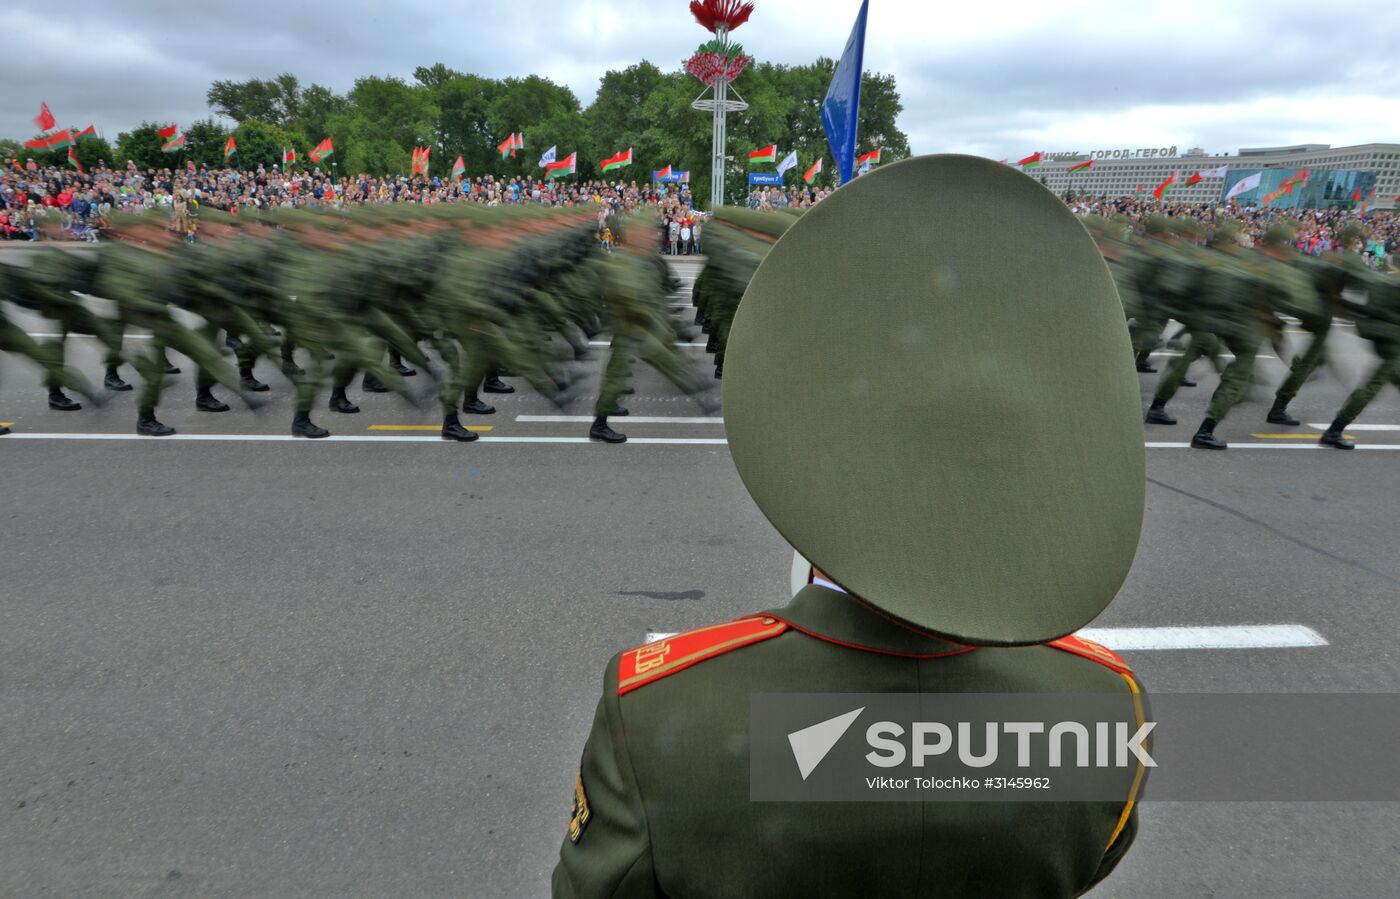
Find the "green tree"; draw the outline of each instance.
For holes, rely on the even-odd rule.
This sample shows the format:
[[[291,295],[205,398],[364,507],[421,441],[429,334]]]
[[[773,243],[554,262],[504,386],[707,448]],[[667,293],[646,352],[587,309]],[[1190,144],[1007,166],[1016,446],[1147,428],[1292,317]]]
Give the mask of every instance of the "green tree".
[[[114,150],[106,140],[99,138],[80,141],[74,147],[75,155],[82,166],[89,171],[104,163],[110,166],[114,163]],[[64,149],[62,162],[57,164],[67,165],[67,150]]]
[[[315,146],[330,133],[331,120],[335,117],[348,114],[351,109],[350,101],[345,97],[337,94],[322,85],[312,84],[301,92],[297,116],[286,125],[287,130],[292,131],[300,135],[309,146]]]
[[[590,146],[579,146],[585,137],[579,102],[571,90],[540,76],[532,75],[525,78],[508,78],[503,81],[499,92],[489,107],[487,119],[493,139],[492,148],[512,132],[524,133],[526,150],[513,159],[501,159],[497,153],[489,172],[499,176],[540,173],[536,164],[538,152],[557,144],[561,158],[576,150],[579,154],[579,177],[585,177],[585,161],[594,152]]]
[[[290,73],[283,73],[269,80],[251,79],[244,81],[215,80],[205,95],[209,106],[221,114],[239,123],[252,119],[280,126],[296,119],[300,115],[301,93],[298,78]]]
[[[654,163],[661,157],[665,144],[665,135],[648,116],[647,100],[667,87],[667,76],[655,65],[645,60],[620,72],[610,70],[602,78],[597,96],[585,113],[587,144],[601,158],[631,147],[633,151],[634,165],[640,168]]]
[[[164,141],[157,132],[163,126],[144,121],[139,127],[129,132],[119,133],[115,155],[117,165],[123,166],[132,161],[141,169],[172,167],[184,164],[184,153],[164,154],[161,149]]]
[[[242,122],[233,134],[238,151],[229,165],[250,171],[261,166],[268,169],[281,164],[283,149],[295,145],[296,138],[283,129],[269,123],[252,120]],[[219,148],[219,159],[223,158],[222,143]]]
[[[193,124],[185,131],[186,143],[182,161],[187,160],[193,161],[198,166],[220,167],[224,165],[223,151],[229,131],[211,117]]]
[[[462,156],[468,171],[474,175],[495,171],[498,155],[494,148],[504,136],[492,138],[490,108],[501,90],[500,82],[474,75],[465,75],[446,68],[439,63],[431,68],[419,68],[414,76],[428,93],[437,116],[432,127],[435,150],[449,167],[458,155]]]

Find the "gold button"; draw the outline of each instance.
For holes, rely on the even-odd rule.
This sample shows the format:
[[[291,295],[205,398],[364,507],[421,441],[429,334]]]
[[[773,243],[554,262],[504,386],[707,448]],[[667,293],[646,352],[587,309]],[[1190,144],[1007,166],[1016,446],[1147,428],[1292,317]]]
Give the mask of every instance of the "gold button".
[[[765,625],[771,625],[776,623],[776,619],[771,617],[765,616],[761,619],[761,623]]]

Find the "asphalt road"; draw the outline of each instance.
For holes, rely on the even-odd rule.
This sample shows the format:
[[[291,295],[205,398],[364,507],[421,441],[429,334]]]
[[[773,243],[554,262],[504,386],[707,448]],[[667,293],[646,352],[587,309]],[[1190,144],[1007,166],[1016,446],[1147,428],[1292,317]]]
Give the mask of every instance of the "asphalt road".
[[[516,415],[560,415],[547,402],[521,394],[500,399],[486,436],[521,440],[444,444],[431,432],[369,430],[371,426],[433,426],[437,414],[371,395],[358,416],[315,415],[343,441],[258,440],[287,433],[289,385],[269,371],[273,402],[259,412],[195,413],[189,371],[174,380],[160,417],[186,435],[228,435],[227,441],[98,439],[132,434],[133,394],[75,414],[47,412],[33,371],[0,359],[0,420],[16,422],[16,435],[0,438],[0,896],[543,896],[569,811],[573,778],[608,656],[658,630],[682,630],[784,602],[790,552],[746,496],[722,442],[541,443],[542,438],[583,437],[587,422],[517,422]],[[1151,692],[1388,692],[1400,689],[1400,553],[1400,452],[1304,449],[1311,441],[1260,438],[1268,396],[1258,392],[1220,428],[1226,438],[1261,447],[1211,453],[1167,446],[1148,450],[1148,507],[1141,549],[1125,589],[1096,626],[1305,624],[1328,642],[1315,648],[1148,651],[1129,656]],[[1096,896],[1393,897],[1400,879],[1400,809],[1386,804],[1145,803],[1137,846]],[[1339,332],[1333,368],[1305,388],[1294,410],[1306,421],[1328,421],[1368,362],[1365,345]],[[644,370],[629,404],[637,416],[692,417],[703,413]],[[1205,365],[1174,405],[1184,424],[1150,432],[1154,444],[1186,441],[1215,381]],[[619,423],[632,437],[719,441],[722,423]],[[1390,391],[1361,421],[1400,426],[1400,396]],[[562,414],[586,416],[599,360],[590,362],[575,406]],[[74,338],[74,356],[90,375],[100,373],[91,347]],[[1400,431],[1357,434],[1370,445],[1400,445]],[[1266,359],[1263,381],[1276,382],[1279,364]]]

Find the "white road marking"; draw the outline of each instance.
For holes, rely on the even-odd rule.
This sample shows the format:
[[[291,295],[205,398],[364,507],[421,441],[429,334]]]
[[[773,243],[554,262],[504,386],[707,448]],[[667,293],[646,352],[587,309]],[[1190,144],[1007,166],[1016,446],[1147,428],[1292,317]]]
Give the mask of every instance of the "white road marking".
[[[1274,625],[1203,626],[1195,627],[1150,627],[1088,628],[1077,634],[1116,651],[1296,648],[1326,646],[1329,642],[1313,628],[1295,624]],[[649,643],[675,636],[675,632],[649,632],[645,642]]]
[[[680,347],[705,347],[707,342],[677,342],[673,345]],[[595,347],[610,347],[611,341],[589,341],[588,346]]]
[[[46,338],[53,339],[64,337],[63,333],[55,332],[26,332],[27,336],[34,338]],[[153,335],[147,334],[131,334],[129,333],[124,335],[124,339],[131,340],[148,340],[152,339]],[[96,339],[94,335],[90,335],[71,333],[66,337],[85,337]]]
[[[1298,450],[1333,450],[1316,443],[1250,443],[1228,442],[1229,449],[1275,449]],[[1148,442],[1144,446],[1149,449],[1173,449],[1190,448],[1190,442]],[[1384,450],[1389,451],[1400,450],[1400,445],[1370,444],[1357,444],[1355,448],[1359,450]]]
[[[165,437],[148,437],[130,434],[39,433],[13,432],[0,439],[7,442],[11,440],[82,440],[172,442],[186,441],[205,442],[293,442],[309,444],[337,442],[370,443],[383,442],[443,444],[450,441],[443,441],[440,436],[399,435],[395,434],[377,436],[355,435],[333,435],[325,438],[311,439],[279,434],[193,434],[179,433]],[[481,436],[477,443],[557,444],[586,444],[594,442],[588,437]],[[722,438],[661,438],[629,437],[626,444],[655,445],[726,445],[728,440]]]
[[[394,435],[339,435],[313,440],[280,434],[177,434],[161,438],[139,436],[134,434],[68,433],[41,433],[17,431],[0,438],[0,443],[13,440],[105,440],[247,442],[410,442],[435,443],[442,442],[439,436]],[[571,443],[584,444],[592,442],[586,437],[507,436],[497,435],[478,438],[480,443],[511,443],[532,444]],[[655,445],[727,445],[727,438],[676,438],[628,437],[628,444]],[[1230,443],[1230,449],[1314,450],[1337,451],[1314,444],[1290,444],[1280,443]],[[1357,444],[1356,450],[1400,451],[1400,444]],[[1151,449],[1186,449],[1191,445],[1184,443],[1146,443],[1145,447]],[[624,428],[629,418],[615,418],[612,422]],[[580,416],[577,422],[591,422],[594,418]],[[703,418],[704,423],[719,422],[723,419]],[[670,424],[678,419],[656,417]],[[638,417],[635,421],[646,422],[646,418]]]
[[[1132,651],[1165,650],[1291,648],[1325,646],[1329,642],[1312,628],[1297,624],[1264,625],[1086,628],[1078,634],[1115,650]]]
[[[1184,355],[1184,351],[1158,351],[1150,353],[1151,357],[1180,357]],[[1223,352],[1219,354],[1218,358],[1232,360],[1236,358],[1233,354],[1227,352]],[[1256,359],[1278,359],[1278,356],[1270,354],[1257,354]],[[1198,358],[1201,359],[1207,359],[1206,355]]]
[[[651,424],[723,424],[723,418],[717,417],[626,416],[626,423]],[[514,421],[529,423],[588,423],[594,420],[594,416],[546,415],[517,415]]]
[[[1400,431],[1400,425],[1374,424],[1349,424],[1345,430],[1349,432],[1387,432]],[[1325,430],[1331,427],[1330,423],[1309,423],[1309,427],[1326,431]]]

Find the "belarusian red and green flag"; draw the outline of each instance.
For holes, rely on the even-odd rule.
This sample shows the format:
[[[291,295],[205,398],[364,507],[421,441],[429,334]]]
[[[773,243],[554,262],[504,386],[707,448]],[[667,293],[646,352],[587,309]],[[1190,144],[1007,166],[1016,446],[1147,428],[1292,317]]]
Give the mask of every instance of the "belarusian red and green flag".
[[[309,153],[309,157],[313,163],[319,164],[325,158],[334,154],[334,150],[331,137],[327,137],[321,142]]]
[[[54,133],[47,138],[46,145],[48,149],[53,150],[65,149],[73,144],[74,140],[70,130],[66,129]]]
[[[514,158],[516,151],[524,148],[523,133],[512,133],[502,143],[498,144],[498,149],[503,159],[507,157]]]
[[[85,171],[79,162],[76,156],[74,147],[69,146],[68,151],[68,163],[80,173],[85,173]]]
[[[290,165],[296,163],[296,152],[294,148],[287,148],[283,150],[282,157],[282,162],[284,166]]]
[[[804,182],[810,184],[814,181],[815,177],[822,172],[822,158],[819,157],[804,175]]]
[[[237,148],[234,136],[230,135],[228,138],[223,151],[223,156],[226,161],[230,160],[237,151]]]
[[[1042,152],[1038,151],[1020,160],[1017,165],[1022,168],[1030,168],[1039,165],[1042,161]]]
[[[38,128],[42,132],[54,127],[56,123],[55,119],[45,101],[41,101],[41,106],[40,113],[33,120]]]
[[[169,153],[179,152],[184,149],[186,142],[186,135],[182,134],[176,134],[162,144],[162,152]]]
[[[421,148],[415,147],[413,154],[413,161],[412,174],[416,175],[421,174],[426,176],[428,171],[430,148],[426,146]]]
[[[466,169],[463,157],[459,155],[454,163],[452,171],[452,178],[459,181],[465,176]]]
[[[600,162],[600,169],[604,172],[613,171],[632,164],[632,148],[629,147],[626,151],[622,151],[607,159]]]
[[[877,148],[859,157],[856,161],[857,167],[869,164],[874,165],[881,163],[881,148]]]
[[[93,140],[99,139],[94,125],[90,125],[73,136],[76,141]]]
[[[1178,172],[1172,172],[1174,173],[1158,185],[1153,191],[1153,197],[1160,199],[1176,184],[1178,176]]]
[[[1194,185],[1202,180],[1202,175],[1200,171],[1197,171],[1187,178],[1185,185],[1188,186]]]
[[[159,137],[165,140],[173,139],[179,132],[179,128],[177,124],[172,124],[161,129],[157,132]]]
[[[1067,172],[1069,174],[1073,174],[1078,172],[1091,170],[1093,166],[1093,160],[1089,160],[1070,167]]]
[[[576,151],[571,153],[564,159],[556,162],[550,163],[545,167],[545,175],[547,180],[562,176],[573,175],[576,171],[576,158],[577,154]]]
[[[750,165],[757,163],[771,163],[776,161],[777,155],[777,146],[774,144],[750,152],[748,155],[748,161]]]

